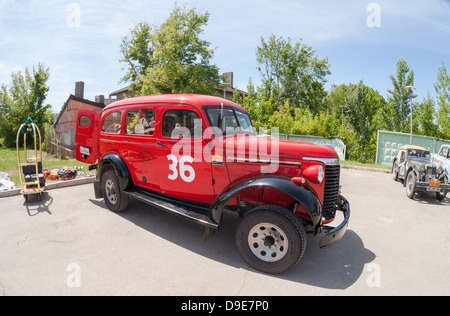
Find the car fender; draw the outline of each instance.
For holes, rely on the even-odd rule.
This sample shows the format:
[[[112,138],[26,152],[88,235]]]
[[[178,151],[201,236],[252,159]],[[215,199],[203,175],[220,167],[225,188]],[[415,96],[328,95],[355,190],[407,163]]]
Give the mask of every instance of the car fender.
[[[404,187],[406,187],[406,182],[408,175],[411,171],[415,173],[416,177],[416,179],[419,175],[419,171],[415,165],[411,166],[408,166],[407,172],[406,170],[404,177],[403,186]]]
[[[125,190],[133,185],[131,175],[127,166],[124,160],[117,154],[113,153],[109,153],[102,158],[99,163],[97,167],[97,183],[101,182],[101,177],[103,173],[110,170],[114,170],[117,177],[118,177],[119,181],[120,188],[122,191]]]
[[[269,187],[278,190],[287,194],[293,198],[306,209],[312,220],[313,226],[317,229],[320,227],[322,218],[322,208],[319,198],[312,192],[292,182],[289,178],[260,176],[256,178],[249,179],[230,186],[221,194],[215,199],[210,208],[209,213],[209,220],[218,225],[219,225],[222,217],[223,210],[230,199],[236,194],[245,189],[256,187]]]

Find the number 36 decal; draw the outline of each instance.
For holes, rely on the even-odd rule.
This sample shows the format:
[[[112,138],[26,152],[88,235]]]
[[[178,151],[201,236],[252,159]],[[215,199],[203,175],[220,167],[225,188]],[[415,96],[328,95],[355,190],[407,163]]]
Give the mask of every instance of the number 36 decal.
[[[179,173],[177,168],[178,164],[178,160],[176,156],[171,154],[172,155],[167,155],[168,160],[172,162],[169,166],[169,170],[172,171],[172,174],[169,174],[168,177],[171,180],[175,180],[179,177],[177,176],[180,175],[181,179],[186,182],[189,183],[195,180],[195,172],[191,165],[186,165],[186,163],[192,163],[195,159],[189,156],[182,156],[179,161]]]

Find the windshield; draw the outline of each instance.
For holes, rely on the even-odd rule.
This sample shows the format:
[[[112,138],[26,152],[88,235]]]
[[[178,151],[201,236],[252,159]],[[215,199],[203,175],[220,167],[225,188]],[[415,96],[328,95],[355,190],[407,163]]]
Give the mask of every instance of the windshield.
[[[413,158],[421,158],[430,159],[430,152],[428,151],[419,150],[415,150],[411,149],[412,150],[408,150],[408,157]]]
[[[223,107],[223,109],[220,106],[208,107],[207,106],[206,111],[211,127],[219,127],[222,131],[223,135],[230,134],[245,134],[254,135],[256,134],[253,127],[250,119],[247,113],[232,107],[228,106]]]

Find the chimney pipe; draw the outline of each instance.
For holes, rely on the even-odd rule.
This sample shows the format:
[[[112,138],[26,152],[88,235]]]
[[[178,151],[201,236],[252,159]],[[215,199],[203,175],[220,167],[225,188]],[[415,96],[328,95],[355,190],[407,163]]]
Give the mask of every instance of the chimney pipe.
[[[80,81],[75,83],[75,96],[79,98],[84,99],[84,82]]]

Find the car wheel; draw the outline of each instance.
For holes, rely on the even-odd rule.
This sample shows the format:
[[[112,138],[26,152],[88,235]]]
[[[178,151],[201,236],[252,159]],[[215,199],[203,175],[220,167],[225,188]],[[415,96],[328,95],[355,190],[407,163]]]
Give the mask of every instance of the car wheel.
[[[440,201],[444,200],[447,194],[446,192],[436,192],[436,198]],[[441,178],[441,183],[448,184],[448,181],[446,177],[444,175],[442,179]]]
[[[264,205],[255,208],[243,216],[236,232],[236,239],[237,247],[243,259],[252,267],[263,272],[275,274],[283,273],[293,267],[302,257],[306,247],[306,233],[300,219],[292,212],[282,207],[274,205]]]
[[[406,181],[406,193],[409,198],[413,198],[416,188],[416,176],[414,172],[412,171],[410,171],[407,176]]]
[[[110,210],[114,212],[120,212],[126,209],[128,205],[128,196],[126,196],[120,192],[119,182],[117,177],[114,171],[107,171],[102,175],[101,180],[101,187],[103,198],[104,196],[105,203]]]
[[[397,181],[398,179],[398,165],[397,161],[395,161],[393,166],[392,171],[394,181]]]

